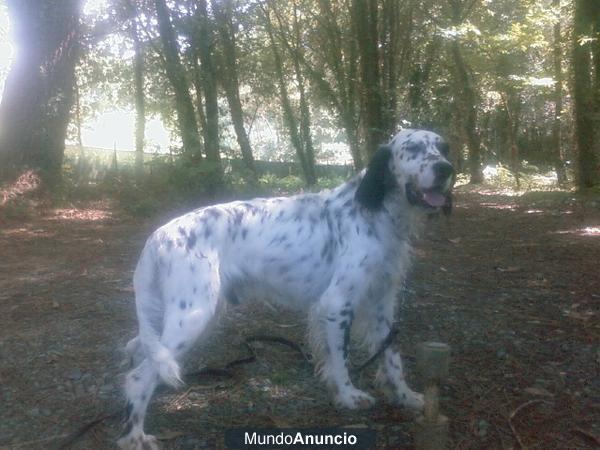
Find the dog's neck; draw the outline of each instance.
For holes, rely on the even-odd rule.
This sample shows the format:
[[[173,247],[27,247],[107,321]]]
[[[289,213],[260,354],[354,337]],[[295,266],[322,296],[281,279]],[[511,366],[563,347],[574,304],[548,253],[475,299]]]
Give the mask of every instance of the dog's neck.
[[[385,235],[385,240],[393,246],[393,241],[397,240],[405,242],[420,235],[426,216],[426,212],[410,204],[407,200],[403,189],[396,187],[386,193],[382,205],[375,210],[370,210],[356,202],[355,195],[361,180],[364,175],[364,171],[332,191],[332,197],[338,205],[347,205],[350,201],[359,213],[377,229],[380,234]]]
[[[404,192],[402,188],[397,188],[392,191],[386,193],[380,213],[383,219],[382,222],[387,223],[394,235],[401,240],[411,240],[420,236],[423,229],[426,216],[426,212],[410,204],[407,200]]]

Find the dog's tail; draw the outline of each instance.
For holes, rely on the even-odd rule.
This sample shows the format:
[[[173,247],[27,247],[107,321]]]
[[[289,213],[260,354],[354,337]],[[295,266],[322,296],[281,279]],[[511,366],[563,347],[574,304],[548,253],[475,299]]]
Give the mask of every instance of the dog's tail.
[[[149,242],[142,253],[134,274],[134,284],[136,296],[136,305],[139,324],[139,342],[143,352],[153,363],[161,379],[167,384],[174,387],[178,387],[183,384],[180,368],[173,352],[161,343],[160,336],[162,332],[165,308],[159,283],[160,279],[156,262],[155,252]]]

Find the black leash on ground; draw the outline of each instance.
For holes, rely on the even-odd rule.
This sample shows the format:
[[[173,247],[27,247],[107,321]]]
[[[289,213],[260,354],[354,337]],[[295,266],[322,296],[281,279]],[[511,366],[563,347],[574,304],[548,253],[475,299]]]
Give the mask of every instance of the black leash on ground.
[[[207,377],[220,377],[233,378],[235,375],[232,369],[236,367],[254,362],[257,360],[256,352],[250,343],[257,342],[263,342],[274,343],[288,346],[300,354],[306,362],[310,362],[310,359],[299,345],[294,342],[282,337],[267,335],[253,335],[244,339],[243,344],[249,355],[232,361],[221,367],[207,367],[184,375],[185,379],[196,379]],[[57,450],[66,450],[70,448],[87,433],[102,422],[120,417],[124,417],[126,408],[122,407],[111,413],[99,416],[84,425],[67,437],[58,445]]]
[[[220,377],[233,378],[235,375],[232,369],[238,366],[244,365],[257,361],[257,356],[255,350],[251,344],[255,342],[265,342],[279,344],[287,346],[299,353],[305,362],[312,363],[310,356],[304,352],[300,345],[288,339],[279,336],[265,335],[253,335],[244,339],[243,344],[248,353],[248,356],[236,359],[221,367],[206,367],[197,371],[186,373],[184,378],[189,379],[196,379],[207,377]],[[111,413],[100,416],[87,423],[65,438],[63,442],[57,447],[57,450],[66,450],[73,446],[73,444],[96,426],[105,421],[115,419],[120,416],[124,417],[126,408],[122,407]],[[382,343],[377,352],[366,361],[359,365],[353,366],[353,372],[358,373],[364,370],[374,362],[394,341],[398,333],[398,328],[394,326]]]
[[[362,364],[353,367],[353,369],[356,373],[360,373],[373,363],[379,356],[383,354],[388,347],[393,343],[395,339],[398,334],[398,328],[395,324],[390,330],[388,334],[381,344],[377,352],[366,361]]]

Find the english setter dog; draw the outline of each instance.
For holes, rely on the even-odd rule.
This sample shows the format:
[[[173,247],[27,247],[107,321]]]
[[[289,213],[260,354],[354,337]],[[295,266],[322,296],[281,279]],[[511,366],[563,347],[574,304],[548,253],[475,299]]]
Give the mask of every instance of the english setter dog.
[[[391,330],[397,297],[408,268],[411,255],[411,241],[428,213],[449,208],[455,172],[448,160],[448,145],[436,133],[420,130],[402,130],[386,145],[379,147],[366,169],[349,181],[330,191],[279,198],[239,201],[201,208],[173,220],[155,231],[147,241],[135,270],[134,282],[139,334],[127,344],[127,349],[140,363],[126,376],[127,418],[119,446],[128,449],[157,448],[156,439],[143,433],[145,411],[159,381],[175,387],[182,383],[179,362],[199,338],[205,339],[207,329],[224,303],[238,304],[255,299],[267,299],[304,311],[309,317],[309,340],[317,372],[331,390],[335,405],[351,409],[366,408],[374,405],[374,397],[352,385],[347,365],[351,326],[355,323],[369,351],[376,353]],[[392,402],[419,410],[423,405],[422,395],[411,390],[405,382],[400,355],[389,346],[384,352],[375,379],[392,397]]]

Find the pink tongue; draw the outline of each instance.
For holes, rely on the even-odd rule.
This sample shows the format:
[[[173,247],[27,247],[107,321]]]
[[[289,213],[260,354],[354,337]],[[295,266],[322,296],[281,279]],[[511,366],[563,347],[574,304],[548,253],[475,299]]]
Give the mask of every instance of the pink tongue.
[[[430,192],[431,193],[425,193],[423,194],[423,198],[430,206],[435,207],[440,207],[446,204],[446,198],[442,194]]]

